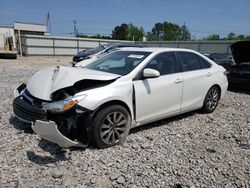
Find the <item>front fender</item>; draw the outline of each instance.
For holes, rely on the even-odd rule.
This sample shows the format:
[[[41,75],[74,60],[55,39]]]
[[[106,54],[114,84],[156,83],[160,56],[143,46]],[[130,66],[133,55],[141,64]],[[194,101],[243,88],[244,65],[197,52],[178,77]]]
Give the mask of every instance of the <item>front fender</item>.
[[[129,108],[132,117],[130,118],[134,119],[133,106],[133,86],[132,82],[118,82],[120,83],[115,82],[115,83],[99,88],[89,90],[83,92],[88,96],[78,103],[78,105],[91,110],[93,111],[95,110],[102,105],[108,102],[115,101],[120,101],[125,103]]]

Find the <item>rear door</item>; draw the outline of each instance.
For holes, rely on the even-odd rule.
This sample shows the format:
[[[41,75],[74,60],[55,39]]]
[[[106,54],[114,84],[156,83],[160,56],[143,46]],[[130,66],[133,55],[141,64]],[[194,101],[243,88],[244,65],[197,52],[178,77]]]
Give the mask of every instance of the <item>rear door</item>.
[[[212,65],[210,63],[200,56],[192,52],[178,52],[178,55],[181,62],[182,62],[183,78],[184,83],[183,88],[183,94],[182,98],[181,111],[183,112],[202,107],[205,96],[208,90],[212,84],[214,80],[215,74],[211,68]]]
[[[170,115],[175,114],[180,112],[180,108],[182,92],[183,82],[182,73],[180,72],[180,68],[176,60],[176,56],[175,52],[165,52],[157,55],[151,60],[145,68],[151,68],[160,71],[160,76],[156,78],[151,78],[134,80],[135,99],[136,111],[136,121],[140,123],[145,123],[153,121]]]

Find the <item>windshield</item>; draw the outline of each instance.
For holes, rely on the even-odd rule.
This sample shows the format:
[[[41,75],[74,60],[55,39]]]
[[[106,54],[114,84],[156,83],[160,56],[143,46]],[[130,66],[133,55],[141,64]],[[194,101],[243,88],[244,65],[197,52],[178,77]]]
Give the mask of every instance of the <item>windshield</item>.
[[[151,52],[133,51],[116,51],[101,58],[91,63],[84,68],[86,68],[94,70],[112,73],[121,75],[125,75],[132,71],[135,67],[143,61]]]

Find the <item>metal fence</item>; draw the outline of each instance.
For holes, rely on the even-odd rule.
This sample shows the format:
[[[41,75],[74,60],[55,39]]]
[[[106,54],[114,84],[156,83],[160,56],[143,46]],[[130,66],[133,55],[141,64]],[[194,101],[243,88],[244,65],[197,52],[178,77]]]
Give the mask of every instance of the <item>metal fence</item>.
[[[134,43],[131,41],[124,41],[114,40],[98,39],[80,38],[60,37],[44,36],[26,35],[22,35],[21,38],[21,46],[23,54],[29,56],[29,55],[42,56],[42,55],[47,56],[71,56],[84,49],[93,48],[100,44],[109,43],[119,43],[123,42],[130,43]],[[232,41],[145,41],[135,42],[138,44],[143,44],[149,47],[166,47],[183,48],[192,49],[199,52],[204,53],[213,53],[215,52],[220,53],[231,54],[230,47]]]

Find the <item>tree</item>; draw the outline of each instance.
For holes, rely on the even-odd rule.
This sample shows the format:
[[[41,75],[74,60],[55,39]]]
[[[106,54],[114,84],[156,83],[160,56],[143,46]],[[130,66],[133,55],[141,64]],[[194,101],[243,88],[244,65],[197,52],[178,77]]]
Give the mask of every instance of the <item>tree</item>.
[[[191,35],[188,29],[185,25],[181,26],[178,25],[170,22],[166,22],[160,23],[159,22],[155,24],[151,32],[148,32],[147,35],[148,40],[156,40],[160,41],[173,40],[189,40],[191,39]]]
[[[247,37],[245,35],[241,34],[237,36],[237,40],[243,40]]]
[[[128,23],[128,40],[138,41],[142,41],[144,36],[144,29],[141,27],[139,28],[130,23],[129,25]]]
[[[119,26],[117,26],[113,29],[112,34],[112,38],[116,40],[128,40],[128,33],[129,35],[128,25],[124,23]]]
[[[232,40],[236,38],[236,34],[231,32],[231,33],[228,34],[227,38],[230,40]]]
[[[132,23],[128,24],[127,24],[124,23],[119,26],[117,26],[113,29],[112,34],[112,38],[118,40],[131,40],[138,41],[143,39],[144,35],[144,29],[141,27],[139,28],[133,25]]]
[[[245,34],[236,35],[236,34],[231,32],[231,33],[228,34],[227,37],[222,38],[225,40],[249,40],[250,39],[250,35],[243,35]]]
[[[152,33],[150,34],[153,40],[163,40],[164,32],[164,25],[161,23],[156,23],[153,29],[152,28]]]
[[[219,38],[219,35],[215,34],[212,34],[208,36],[202,39],[206,40],[219,40],[220,36]]]
[[[111,36],[107,36],[98,34],[94,35],[91,36],[80,33],[78,33],[77,37],[80,38],[88,38],[103,39],[112,39]]]
[[[191,34],[186,25],[185,26],[185,22],[184,24],[181,28],[182,32],[182,38],[181,39],[185,41],[187,40],[191,40]]]

